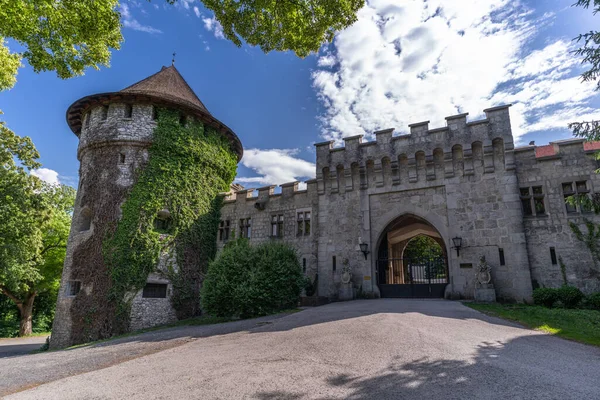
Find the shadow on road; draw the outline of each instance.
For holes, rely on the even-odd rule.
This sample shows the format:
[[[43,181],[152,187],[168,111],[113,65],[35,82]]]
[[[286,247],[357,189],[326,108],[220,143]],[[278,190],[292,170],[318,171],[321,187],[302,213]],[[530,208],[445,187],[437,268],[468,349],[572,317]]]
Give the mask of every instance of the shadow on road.
[[[340,394],[332,398],[357,399],[427,399],[432,398],[455,399],[541,399],[558,398],[587,399],[598,398],[600,374],[600,369],[590,368],[581,370],[578,363],[567,362],[559,357],[540,359],[539,370],[527,362],[519,363],[523,350],[529,348],[546,348],[550,352],[555,341],[560,339],[546,335],[519,337],[506,342],[482,342],[471,360],[445,360],[421,358],[408,362],[395,360],[377,374],[366,376],[346,374],[323,377],[324,385]],[[290,399],[319,398],[317,393],[307,392],[287,392],[279,390],[274,392],[259,391],[252,397],[259,399]],[[585,353],[585,346],[581,346],[582,353],[573,355],[587,364],[593,363],[596,356]]]

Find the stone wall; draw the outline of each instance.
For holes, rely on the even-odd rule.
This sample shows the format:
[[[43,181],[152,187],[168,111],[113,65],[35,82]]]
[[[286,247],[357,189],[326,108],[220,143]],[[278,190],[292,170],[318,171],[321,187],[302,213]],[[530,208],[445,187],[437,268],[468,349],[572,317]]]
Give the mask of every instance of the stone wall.
[[[579,225],[585,234],[584,218],[600,223],[600,218],[592,213],[586,212],[579,207],[573,212],[567,212],[563,188],[564,183],[584,182],[590,194],[600,190],[600,176],[593,171],[598,167],[594,155],[596,150],[594,144],[586,143],[579,139],[552,142],[546,146],[525,146],[515,150],[519,184],[520,188],[542,187],[545,210],[523,218],[528,246],[528,251],[534,285],[546,287],[558,287],[565,284],[560,264],[561,259],[565,267],[567,283],[581,288],[584,292],[589,293],[600,290],[600,266],[594,262],[589,250],[582,242],[578,241],[569,226],[569,221]],[[550,248],[554,248],[556,259],[553,264]]]
[[[297,250],[301,265],[305,266],[306,275],[313,277],[317,272],[317,249],[318,227],[316,223],[319,214],[316,181],[307,181],[305,190],[299,190],[299,181],[281,185],[277,194],[275,186],[244,190],[231,193],[226,196],[221,212],[221,220],[230,222],[230,239],[234,237],[239,238],[241,234],[240,220],[251,218],[251,228],[250,243],[261,243],[274,240],[282,240],[293,244]],[[297,235],[297,214],[301,212],[311,211],[311,228],[310,235]],[[283,234],[280,238],[271,236],[271,219],[273,215],[284,215]],[[218,246],[221,250],[226,243],[218,237]]]

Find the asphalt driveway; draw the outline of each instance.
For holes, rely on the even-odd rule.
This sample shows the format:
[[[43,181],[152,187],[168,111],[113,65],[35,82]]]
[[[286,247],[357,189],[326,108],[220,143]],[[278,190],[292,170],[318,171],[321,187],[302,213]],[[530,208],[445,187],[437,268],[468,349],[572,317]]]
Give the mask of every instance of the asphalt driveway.
[[[199,331],[216,328],[196,327],[197,332],[186,332],[188,339],[166,349],[100,369],[56,380],[6,397],[12,399],[304,399],[600,399],[600,349],[568,341],[519,327],[495,318],[485,316],[454,301],[383,299],[336,303],[277,318],[248,321],[226,332],[215,330],[213,334]],[[20,357],[35,366],[44,356],[69,357],[70,365],[77,366],[80,360],[88,360],[85,352],[96,349],[83,349],[81,353],[57,352]],[[0,364],[0,381],[6,376],[8,366]],[[39,374],[39,369],[33,369],[21,373]],[[132,346],[146,340],[129,341]],[[164,340],[174,344],[173,337]]]

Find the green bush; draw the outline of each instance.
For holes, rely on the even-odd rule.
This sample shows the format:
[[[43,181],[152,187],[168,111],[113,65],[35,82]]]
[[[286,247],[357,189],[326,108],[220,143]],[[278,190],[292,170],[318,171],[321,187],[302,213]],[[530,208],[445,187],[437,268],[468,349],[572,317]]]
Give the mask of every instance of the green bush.
[[[600,311],[600,292],[596,292],[592,294],[586,297],[586,303],[588,307]]]
[[[210,265],[201,290],[201,303],[204,311],[211,315],[221,317],[237,317],[246,318],[270,314],[287,308],[296,307],[302,289],[306,282],[295,249],[286,243],[270,242],[255,246],[251,246],[246,239],[238,239],[230,242]]]
[[[557,290],[558,298],[561,302],[566,308],[577,308],[577,307],[585,297],[583,293],[578,288],[571,286],[566,286],[566,285]]]
[[[558,290],[553,288],[538,288],[533,291],[533,299],[535,304],[550,308],[553,307],[554,303],[558,300]]]

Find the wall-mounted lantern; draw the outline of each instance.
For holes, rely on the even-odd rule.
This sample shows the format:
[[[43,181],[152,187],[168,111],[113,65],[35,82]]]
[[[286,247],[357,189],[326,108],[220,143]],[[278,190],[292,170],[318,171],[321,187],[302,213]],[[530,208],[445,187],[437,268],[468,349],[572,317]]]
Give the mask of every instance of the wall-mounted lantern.
[[[367,255],[371,253],[370,252],[368,249],[368,243],[363,242],[359,243],[360,249],[360,250],[363,254],[365,258],[365,260],[367,259]]]
[[[461,256],[460,255],[460,250],[462,247],[462,238],[457,236],[458,237],[454,237],[452,240],[454,247],[452,248],[455,248],[457,252],[457,257]]]

